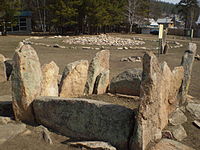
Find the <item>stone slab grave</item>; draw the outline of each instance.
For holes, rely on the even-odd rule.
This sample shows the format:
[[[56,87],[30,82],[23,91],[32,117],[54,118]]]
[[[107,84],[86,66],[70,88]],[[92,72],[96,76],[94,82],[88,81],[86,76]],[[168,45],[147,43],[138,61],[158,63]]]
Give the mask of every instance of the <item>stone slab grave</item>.
[[[38,97],[33,103],[34,112],[36,119],[37,123],[41,124],[62,134],[69,137],[76,138],[83,140],[88,140],[105,141],[116,147],[118,149],[128,149],[129,140],[133,130],[135,120],[134,119],[134,111],[128,108],[121,106],[107,103],[93,100],[73,98],[67,99],[56,97]]]
[[[14,54],[13,59],[14,63],[13,67],[13,71],[11,79],[12,81],[12,90],[13,104],[12,102],[15,119],[18,120],[29,122],[34,122],[34,118],[32,110],[32,101],[39,95],[41,91],[42,73],[40,64],[39,59],[35,50],[29,45],[25,45],[22,43],[20,43]]]
[[[176,67],[172,72],[166,62],[160,64],[157,59],[153,52],[146,52],[143,58],[143,69],[140,95],[141,101],[136,119],[137,120],[132,140],[131,149],[144,150],[148,148],[150,143],[155,142],[160,139],[162,136],[161,132],[165,127],[168,124],[169,114],[174,111],[179,104],[177,97],[183,78],[184,72],[183,67]]]

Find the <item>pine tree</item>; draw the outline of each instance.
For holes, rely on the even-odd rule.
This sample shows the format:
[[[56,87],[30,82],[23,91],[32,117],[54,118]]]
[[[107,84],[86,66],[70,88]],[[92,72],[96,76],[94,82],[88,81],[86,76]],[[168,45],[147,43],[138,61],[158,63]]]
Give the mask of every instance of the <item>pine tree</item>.
[[[187,28],[191,29],[195,23],[196,19],[198,16],[199,9],[198,2],[197,0],[181,0],[178,4],[177,6],[179,10],[178,11],[185,23],[185,28]]]

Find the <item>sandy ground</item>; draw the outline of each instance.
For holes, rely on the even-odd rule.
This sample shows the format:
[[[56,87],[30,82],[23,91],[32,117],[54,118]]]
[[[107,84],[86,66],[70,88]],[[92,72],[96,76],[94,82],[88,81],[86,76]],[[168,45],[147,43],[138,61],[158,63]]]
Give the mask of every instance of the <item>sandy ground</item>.
[[[41,64],[48,63],[54,60],[60,69],[60,74],[62,74],[63,69],[67,64],[78,60],[85,59],[90,61],[98,50],[83,50],[81,46],[73,45],[78,47],[75,49],[70,49],[71,45],[68,45],[62,42],[64,38],[58,39],[54,39],[44,38],[46,39],[34,40],[32,41],[37,42],[51,44],[51,45],[56,44],[62,45],[68,48],[64,49],[32,45],[37,51]],[[55,150],[74,149],[62,144],[66,137],[60,136],[56,134],[53,134],[53,138],[57,144],[51,145],[47,145],[39,138],[37,134],[31,135],[21,135],[1,145],[0,150],[48,150]],[[119,50],[114,47],[105,47],[110,49],[111,54],[110,61],[111,79],[122,71],[133,68],[141,68],[143,63],[121,62],[120,63],[120,59],[124,57],[135,56],[143,56],[145,50]],[[185,50],[187,50],[188,44],[190,40],[179,37],[174,37],[170,36],[169,40],[173,41],[177,41],[184,45],[183,47],[175,49],[170,49],[167,55],[161,55],[158,57],[161,62],[165,61],[169,64],[170,68],[180,65],[182,56],[183,56]],[[15,49],[19,42],[28,37],[25,36],[10,36],[4,37],[0,36],[0,53],[4,55],[9,58],[12,58]],[[200,135],[200,130],[195,127],[191,124],[192,119],[188,119],[190,120],[184,124],[188,134],[188,137],[182,142],[199,150],[200,150],[199,146],[200,137],[196,135]],[[200,61],[195,61],[193,68],[191,83],[189,94],[200,100]],[[96,100],[102,100],[107,102],[114,103],[122,105],[126,107],[135,108],[138,106],[138,102],[132,99],[123,98],[117,97],[112,97],[105,94],[105,95],[96,96],[94,95],[87,97]],[[150,40],[157,39],[157,36],[149,35],[130,35],[112,34],[112,36],[127,37],[140,37],[145,39],[146,44],[142,46],[149,47],[154,47],[158,45],[158,43],[149,41]],[[11,95],[10,82],[0,83],[0,96],[7,95]],[[193,42],[197,43],[198,48],[197,53],[200,54],[200,39],[194,39]],[[157,52],[155,49],[154,51],[156,54]]]

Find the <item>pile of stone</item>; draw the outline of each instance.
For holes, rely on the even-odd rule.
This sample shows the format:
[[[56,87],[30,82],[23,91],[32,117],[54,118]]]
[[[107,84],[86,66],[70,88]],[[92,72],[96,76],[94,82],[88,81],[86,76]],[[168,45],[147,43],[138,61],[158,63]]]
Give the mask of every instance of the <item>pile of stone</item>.
[[[53,62],[48,64],[44,64],[41,69],[39,59],[35,50],[29,45],[23,44],[25,43],[20,43],[18,48],[16,50],[13,59],[12,85],[13,97],[13,107],[16,119],[29,121],[34,123],[34,118],[32,115],[32,109],[31,104],[34,99],[39,96],[58,96],[67,98],[83,96],[85,94],[101,94],[105,93],[109,84],[109,62],[110,52],[107,50],[103,50],[97,53],[93,59],[90,64],[87,60],[82,60],[71,63],[66,66],[63,72],[60,83],[58,83],[59,74],[59,69],[57,65]]]
[[[141,45],[146,43],[143,41],[136,40],[132,39],[125,38],[113,37],[105,34],[101,34],[101,35],[90,36],[86,36],[74,37],[66,38],[63,42],[67,43],[67,44],[84,45],[99,45],[116,46],[128,46]]]

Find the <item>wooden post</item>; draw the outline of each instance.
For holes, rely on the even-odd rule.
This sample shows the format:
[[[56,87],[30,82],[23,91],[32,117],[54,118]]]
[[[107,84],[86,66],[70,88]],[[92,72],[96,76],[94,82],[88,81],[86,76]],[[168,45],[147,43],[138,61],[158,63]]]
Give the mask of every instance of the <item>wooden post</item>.
[[[163,32],[163,25],[161,23],[159,26],[159,44],[158,55],[161,54],[162,54],[162,46]]]

